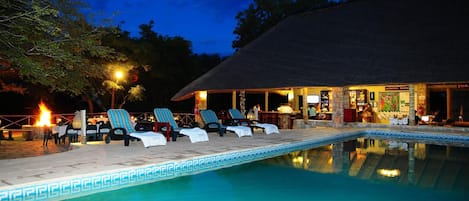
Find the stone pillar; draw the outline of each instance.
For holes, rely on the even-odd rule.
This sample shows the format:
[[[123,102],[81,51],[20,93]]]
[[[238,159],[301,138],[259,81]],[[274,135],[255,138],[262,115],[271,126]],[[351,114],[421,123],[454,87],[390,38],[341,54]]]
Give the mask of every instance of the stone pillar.
[[[240,91],[239,98],[240,99],[239,104],[240,108],[239,109],[241,113],[242,115],[243,113],[243,117],[246,113],[246,109],[245,105],[246,97],[244,89],[243,91]]]
[[[269,93],[270,92],[266,91],[264,97],[265,95],[265,100],[264,105],[265,103],[264,107],[264,111],[268,111],[269,105],[268,106],[269,102]]]
[[[409,84],[409,115],[408,113],[409,119],[409,125],[412,126],[416,125],[417,122],[415,122],[415,88],[414,84]]]
[[[350,109],[350,97],[349,90],[346,86],[345,88],[344,86],[343,91],[342,101],[343,105],[343,109]]]
[[[447,98],[446,102],[447,102],[446,106],[447,114],[446,119],[450,119],[452,115],[451,112],[452,114],[451,108],[452,110],[451,106],[452,104],[451,99],[452,93],[451,95],[451,90],[452,89],[448,88],[446,90],[446,100]]]
[[[308,105],[307,100],[308,92],[308,88],[304,87],[303,90],[302,96],[303,108],[302,106],[303,119],[305,122],[305,123],[307,122],[309,117],[308,112]]]
[[[332,104],[331,103],[332,109],[332,123],[333,127],[343,127],[344,123],[343,119],[344,113],[343,115],[344,109],[344,102],[343,104],[344,96],[344,89],[346,88],[338,87],[333,87],[332,90],[332,100],[330,100]]]
[[[86,110],[80,110],[81,127],[81,132],[82,136],[81,137],[81,142],[82,144],[86,144],[87,143],[86,134],[87,121],[86,114]]]

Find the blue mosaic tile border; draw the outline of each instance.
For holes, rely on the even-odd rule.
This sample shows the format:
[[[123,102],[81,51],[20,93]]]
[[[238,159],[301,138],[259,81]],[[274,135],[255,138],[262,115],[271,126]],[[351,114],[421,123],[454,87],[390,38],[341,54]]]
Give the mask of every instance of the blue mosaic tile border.
[[[0,190],[0,201],[11,200],[57,200],[74,197],[77,197],[102,191],[110,190],[172,178],[180,176],[193,174],[232,166],[282,155],[290,152],[319,146],[331,143],[343,138],[356,138],[364,135],[413,138],[432,139],[442,139],[469,143],[469,137],[465,136],[445,135],[437,135],[421,133],[412,133],[389,131],[382,131],[371,130],[355,132],[343,133],[337,136],[324,138],[320,140],[311,140],[288,144],[279,145],[234,152],[218,154],[194,158],[186,160],[168,162],[168,163],[150,165],[129,169],[82,176],[54,181],[45,181],[41,183],[19,186],[21,185],[14,186]]]
[[[319,141],[305,141],[297,143],[288,144],[227,153],[218,154],[184,160],[146,166],[113,172],[109,172],[88,176],[79,176],[74,178],[57,181],[45,181],[42,183],[18,187],[13,186],[11,189],[0,190],[0,201],[9,200],[50,200],[77,197],[98,192],[147,183],[165,179],[223,168],[281,155],[298,150],[310,148],[315,145],[325,144],[336,140],[342,138],[341,136],[331,138],[326,138]]]
[[[442,134],[438,133],[438,134],[433,133],[415,132],[403,131],[399,132],[386,130],[367,130],[363,132],[365,133],[365,134],[370,136],[385,137],[401,139],[411,139],[427,141],[444,142],[448,143],[469,144],[469,135],[447,134]]]

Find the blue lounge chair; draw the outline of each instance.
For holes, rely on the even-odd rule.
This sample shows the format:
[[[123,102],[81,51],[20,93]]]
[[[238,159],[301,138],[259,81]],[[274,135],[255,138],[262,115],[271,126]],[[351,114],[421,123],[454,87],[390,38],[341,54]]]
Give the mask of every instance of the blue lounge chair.
[[[124,146],[129,146],[129,141],[132,140],[137,139],[142,141],[145,148],[146,147],[161,145],[166,145],[167,142],[165,137],[160,133],[155,132],[151,131],[136,131],[132,122],[129,114],[126,110],[122,109],[111,109],[107,111],[109,121],[111,125],[111,130],[109,134],[106,138],[106,143],[110,143],[110,140],[119,139],[124,139]]]
[[[251,120],[244,117],[238,109],[229,109],[228,111],[230,119],[231,124],[241,125],[248,126],[250,127],[256,123],[256,121],[255,120]]]
[[[167,108],[155,108],[154,110],[154,114],[157,122],[165,122],[169,124],[172,138],[172,141],[176,141],[178,135],[184,135],[189,137],[192,143],[206,141],[208,141],[208,136],[206,131],[197,127],[189,128],[180,128],[174,119],[172,112]],[[162,127],[163,132],[164,130],[169,128]]]
[[[219,123],[219,119],[218,118],[213,110],[201,110],[200,113],[201,117],[205,124],[204,129],[205,129],[209,132],[216,131],[218,132],[220,136],[223,136],[226,131],[231,131],[235,133],[240,137],[245,136],[252,136],[252,132],[251,128],[245,126],[225,125]]]
[[[261,128],[267,134],[275,133],[279,133],[278,128],[276,125],[272,124],[262,123],[258,121],[254,120],[250,120],[244,117],[238,109],[229,109],[229,113],[233,124],[242,125],[251,127],[251,129],[257,128]]]

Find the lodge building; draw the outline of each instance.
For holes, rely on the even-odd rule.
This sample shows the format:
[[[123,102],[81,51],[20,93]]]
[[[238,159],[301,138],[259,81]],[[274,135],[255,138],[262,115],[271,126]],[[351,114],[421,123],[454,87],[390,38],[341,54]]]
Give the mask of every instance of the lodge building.
[[[434,112],[439,111],[445,121],[466,121],[469,107],[469,28],[469,2],[462,0],[439,1],[435,0],[357,0],[329,8],[319,9],[290,16],[238,51],[232,56],[179,91],[171,100],[178,101],[195,96],[195,113],[202,109],[210,108],[206,101],[207,93],[232,93],[232,107],[244,107],[238,104],[239,98],[243,99],[245,93],[256,93],[265,94],[265,102],[261,103],[261,110],[269,111],[269,94],[283,94],[293,110],[306,122],[310,119],[310,108],[315,107],[317,114],[313,119],[331,121],[333,126],[341,126],[350,122],[363,121],[384,124],[404,124],[415,125],[415,115],[422,117],[433,117]],[[366,107],[371,107],[372,116],[363,117]]]

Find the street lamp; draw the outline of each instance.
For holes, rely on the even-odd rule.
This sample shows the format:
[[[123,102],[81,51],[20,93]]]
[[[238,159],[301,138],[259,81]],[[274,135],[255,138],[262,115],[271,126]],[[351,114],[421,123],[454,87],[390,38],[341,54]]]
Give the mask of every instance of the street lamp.
[[[116,71],[114,77],[115,75],[116,82],[115,80],[115,84],[112,88],[111,105],[111,109],[114,109],[115,103],[115,91],[118,85],[118,81],[123,77],[123,72],[121,71]]]

